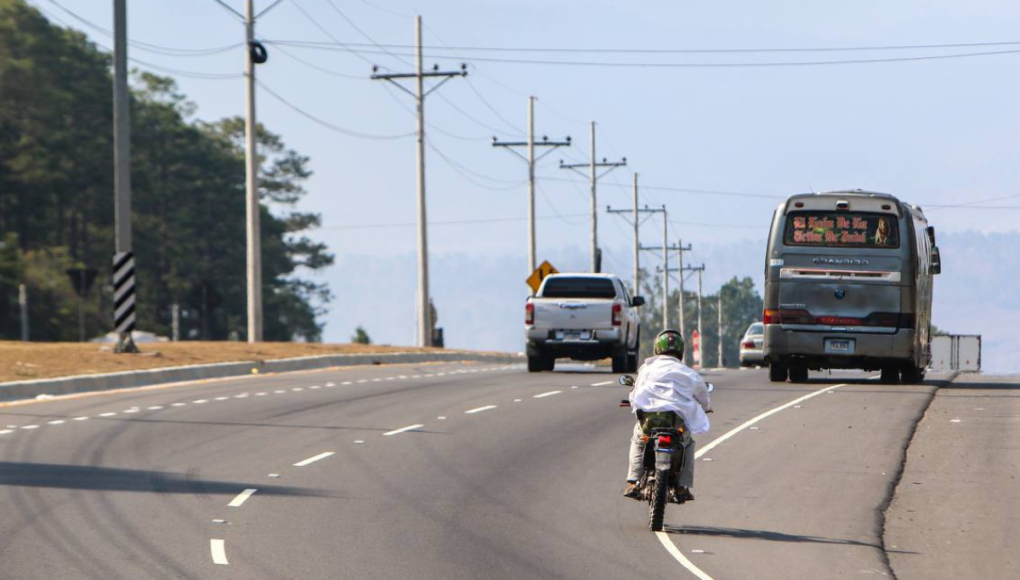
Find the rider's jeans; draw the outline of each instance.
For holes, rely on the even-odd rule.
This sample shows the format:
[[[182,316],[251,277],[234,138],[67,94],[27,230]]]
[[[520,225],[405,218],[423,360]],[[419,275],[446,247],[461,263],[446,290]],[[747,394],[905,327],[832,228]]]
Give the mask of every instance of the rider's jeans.
[[[643,456],[646,443],[642,441],[643,432],[639,422],[635,422],[631,442],[628,481],[634,481],[639,480],[643,472]],[[684,465],[678,475],[678,484],[682,487],[693,488],[695,442],[688,430],[683,431],[683,443],[685,451],[685,460]]]

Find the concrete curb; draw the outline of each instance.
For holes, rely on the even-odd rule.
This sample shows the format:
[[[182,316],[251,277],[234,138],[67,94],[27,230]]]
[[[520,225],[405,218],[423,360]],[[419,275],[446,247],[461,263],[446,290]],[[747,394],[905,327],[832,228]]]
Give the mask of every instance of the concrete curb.
[[[260,373],[280,373],[338,367],[371,365],[468,361],[472,362],[509,363],[519,363],[525,360],[523,356],[497,353],[490,354],[473,352],[436,352],[432,353],[394,353],[325,355],[262,361],[244,361],[98,374],[28,381],[0,383],[0,402],[35,398],[41,395],[54,396],[86,392],[150,386],[162,384],[251,375],[255,369]]]

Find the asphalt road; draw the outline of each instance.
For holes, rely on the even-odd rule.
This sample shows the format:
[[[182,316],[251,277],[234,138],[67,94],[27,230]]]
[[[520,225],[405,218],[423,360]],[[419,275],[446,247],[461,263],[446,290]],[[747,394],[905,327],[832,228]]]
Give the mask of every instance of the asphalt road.
[[[529,374],[519,367],[468,364],[384,366],[245,378],[201,384],[127,391],[0,407],[0,579],[97,578],[378,578],[382,579],[695,577],[730,578],[819,578],[891,575],[882,539],[883,513],[903,464],[907,443],[936,385],[884,386],[855,373],[799,385],[770,383],[762,371],[707,372],[705,377],[716,384],[712,433],[700,436],[694,502],[666,509],[667,533],[657,536],[647,529],[647,505],[621,497],[632,418],[617,402],[627,394],[610,373],[580,366],[565,372]]]

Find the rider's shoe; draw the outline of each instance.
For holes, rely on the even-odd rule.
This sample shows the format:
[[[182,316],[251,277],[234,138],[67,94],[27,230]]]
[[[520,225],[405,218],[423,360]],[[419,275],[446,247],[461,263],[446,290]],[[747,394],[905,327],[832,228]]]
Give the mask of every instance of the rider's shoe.
[[[626,497],[636,499],[640,499],[640,492],[638,486],[638,482],[634,481],[628,481],[627,486],[622,494]]]
[[[677,503],[683,503],[689,501],[694,501],[694,497],[689,488],[683,487],[678,487],[676,490],[676,495]]]

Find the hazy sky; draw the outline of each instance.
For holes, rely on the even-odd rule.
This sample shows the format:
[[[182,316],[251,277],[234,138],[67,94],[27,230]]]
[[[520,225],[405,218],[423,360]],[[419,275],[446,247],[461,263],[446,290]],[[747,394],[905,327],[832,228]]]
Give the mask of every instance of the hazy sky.
[[[519,159],[490,145],[491,137],[522,138],[528,94],[538,96],[537,131],[556,139],[571,134],[577,146],[554,153],[540,166],[539,258],[575,246],[580,255],[587,251],[587,187],[556,167],[560,158],[574,163],[587,159],[589,119],[599,122],[598,157],[628,157],[629,167],[603,179],[598,205],[629,205],[631,170],[648,186],[754,194],[745,196],[644,189],[642,202],[668,205],[673,223],[670,234],[698,247],[752,240],[756,253],[774,204],[791,192],[857,187],[890,192],[929,208],[929,218],[942,231],[1012,231],[1020,211],[937,208],[931,206],[1019,195],[1020,121],[1017,105],[1020,54],[885,63],[774,67],[648,67],[650,63],[724,64],[864,60],[1020,50],[1020,44],[916,50],[654,54],[646,53],[492,52],[427,50],[426,64],[452,68],[468,62],[470,76],[451,80],[427,100],[429,201],[432,253],[486,257],[525,256],[525,166]],[[825,48],[1013,41],[1020,38],[1020,3],[995,0],[712,1],[438,0],[332,0],[346,19],[326,0],[285,0],[259,21],[256,36],[266,40],[358,43],[363,53],[268,45],[270,58],[257,75],[269,88],[307,112],[343,129],[381,137],[413,132],[412,100],[383,82],[368,80],[372,62],[392,71],[411,71],[409,48],[390,48],[391,56],[368,43],[411,45],[414,13],[424,15],[426,46],[646,49]],[[316,234],[340,256],[356,254],[367,260],[408,256],[414,249],[414,138],[366,139],[326,129],[259,91],[259,118],[295,149],[312,157],[308,199],[301,207],[323,213],[325,227]],[[218,47],[243,41],[243,25],[214,0],[129,0],[130,38],[180,49]],[[199,105],[198,117],[208,119],[243,113],[242,80],[177,77],[184,92]],[[145,62],[191,72],[237,74],[243,70],[242,48],[185,59],[135,48],[129,54]],[[629,231],[622,218],[599,215],[607,267],[630,275]],[[111,27],[112,0],[58,0],[61,4],[103,27]],[[494,62],[481,59],[631,62],[631,66],[564,66]],[[344,280],[357,272],[335,270],[326,275],[344,306]],[[84,28],[48,0],[30,0],[61,20]],[[644,230],[646,244],[661,240],[661,226],[653,219]],[[327,339],[346,339],[350,328],[327,328]],[[99,44],[111,45],[102,33],[85,29]],[[987,204],[1020,207],[1020,197]],[[327,72],[294,60],[284,50]],[[224,0],[241,10],[241,0]],[[504,220],[453,224],[465,220]]]

